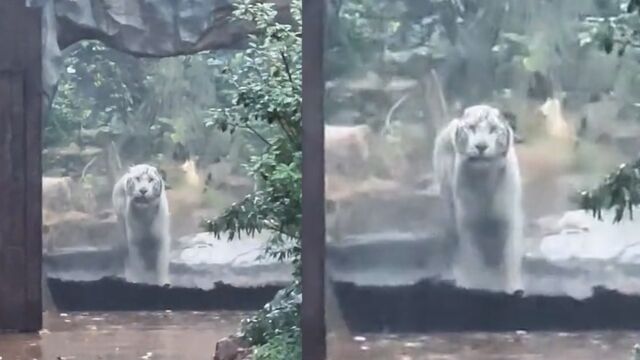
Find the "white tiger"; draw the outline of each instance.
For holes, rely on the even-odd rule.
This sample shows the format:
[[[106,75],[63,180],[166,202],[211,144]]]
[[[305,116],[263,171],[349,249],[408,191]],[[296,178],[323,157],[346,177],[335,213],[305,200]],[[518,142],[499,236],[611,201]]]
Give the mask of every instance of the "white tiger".
[[[125,267],[125,276],[128,281],[162,285],[169,284],[169,268],[171,241],[170,232],[170,213],[163,179],[155,167],[145,164],[141,164],[130,167],[127,173],[115,184],[112,195],[113,206],[120,222],[124,227],[128,248],[128,255]]]
[[[435,173],[448,217],[447,235],[452,241],[456,241],[453,272],[456,282],[463,287],[488,289],[511,292],[522,288],[521,270],[523,231],[522,186],[518,162],[515,151],[513,131],[498,109],[485,105],[476,105],[466,109],[461,117],[453,120],[436,137],[433,162]]]

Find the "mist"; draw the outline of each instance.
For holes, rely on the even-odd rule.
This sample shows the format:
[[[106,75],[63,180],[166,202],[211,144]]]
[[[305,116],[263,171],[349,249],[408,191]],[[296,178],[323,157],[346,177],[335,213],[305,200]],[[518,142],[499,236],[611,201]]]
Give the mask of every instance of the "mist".
[[[638,50],[634,47],[608,53],[595,40],[598,20],[624,14],[624,1],[419,1],[383,2],[349,0],[331,2],[328,12],[325,52],[326,80],[325,111],[326,130],[327,264],[330,296],[337,296],[326,310],[358,322],[362,314],[350,316],[355,299],[339,301],[348,291],[391,290],[397,287],[419,289],[422,281],[456,282],[450,270],[449,239],[443,238],[442,204],[434,178],[432,156],[436,133],[470,106],[484,103],[501,110],[516,134],[516,150],[523,187],[524,235],[523,273],[524,294],[586,299],[593,295],[593,288],[599,286],[636,296],[640,293],[636,272],[638,223],[626,218],[614,225],[612,212],[606,212],[601,222],[580,208],[577,194],[598,184],[622,163],[635,159],[640,150],[638,114]],[[410,318],[413,308],[394,312]],[[374,300],[392,306],[392,297]],[[328,327],[345,328],[345,323],[333,322]],[[345,294],[330,293],[344,287]],[[401,328],[401,319],[391,322]]]

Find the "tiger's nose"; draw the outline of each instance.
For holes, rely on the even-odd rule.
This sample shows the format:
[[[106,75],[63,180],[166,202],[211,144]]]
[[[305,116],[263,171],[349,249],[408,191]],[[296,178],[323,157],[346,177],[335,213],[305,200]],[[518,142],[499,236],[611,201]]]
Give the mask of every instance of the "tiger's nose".
[[[139,190],[142,195],[144,195],[149,191],[145,188],[143,188]]]
[[[479,143],[475,145],[476,148],[480,154],[483,154],[484,152],[488,147],[488,145],[484,143]]]

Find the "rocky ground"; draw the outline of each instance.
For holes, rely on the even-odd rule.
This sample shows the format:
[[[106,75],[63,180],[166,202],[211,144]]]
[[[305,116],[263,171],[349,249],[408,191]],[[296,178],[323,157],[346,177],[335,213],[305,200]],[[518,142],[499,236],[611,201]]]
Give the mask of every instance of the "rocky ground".
[[[568,294],[577,298],[589,296],[593,286],[605,286],[627,293],[640,294],[640,240],[636,237],[640,230],[640,222],[624,219],[618,224],[612,223],[613,213],[605,213],[602,221],[593,218],[590,214],[580,210],[576,210],[555,215],[545,216],[530,222],[527,232],[527,250],[525,260],[526,287],[529,292],[539,294]],[[329,268],[334,278],[366,285],[404,285],[414,283],[427,276],[436,274],[443,265],[442,254],[444,243],[437,230],[419,229],[415,227],[410,232],[389,226],[390,230],[348,235],[328,245]],[[410,222],[409,216],[393,216],[403,220],[393,223],[392,210],[398,210],[379,200],[380,208],[378,212],[388,214],[387,223],[402,224]],[[369,210],[369,216],[378,228],[384,227],[383,216],[378,217]],[[409,201],[397,202],[406,208]],[[369,209],[378,208],[370,203]]]
[[[213,168],[206,170],[216,172],[206,190],[216,192],[215,203],[207,203],[201,174],[192,169],[166,165],[171,188],[167,190],[172,212],[172,232],[173,238],[170,269],[172,281],[172,289],[163,289],[129,284],[117,279],[123,276],[125,242],[123,233],[111,208],[108,175],[98,172],[87,182],[73,175],[57,174],[52,169],[43,180],[43,232],[45,309],[54,308],[54,304],[65,309],[102,310],[197,309],[206,310],[223,308],[246,309],[259,309],[279,288],[291,281],[291,266],[269,259],[261,259],[269,232],[228,242],[225,233],[219,240],[209,233],[199,233],[201,219],[215,217],[230,199],[238,198],[249,191],[247,180],[241,181],[223,169]],[[107,292],[113,296],[102,297]],[[64,165],[68,160],[60,160]]]
[[[267,234],[251,238],[247,237],[229,242],[225,238],[219,239],[208,233],[200,233],[178,239],[172,252],[171,269],[172,285],[176,287],[195,288],[206,290],[212,289],[217,282],[238,287],[248,288],[266,285],[285,285],[291,278],[291,266],[274,260],[261,258]],[[81,246],[71,248],[59,249],[45,254],[45,266],[49,277],[65,280],[90,281],[122,275],[122,254],[118,248]]]
[[[640,231],[640,223],[628,218],[617,224],[613,223],[613,213],[605,212],[601,222],[582,210],[572,210],[566,195],[586,185],[591,179],[568,177],[555,178],[555,188],[526,189],[526,202],[536,201],[546,190],[545,198],[555,198],[547,210],[540,206],[527,219],[524,267],[525,297],[520,299],[480,293],[469,294],[429,283],[433,280],[452,280],[447,270],[446,243],[439,230],[441,204],[433,187],[411,188],[405,185],[368,192],[355,192],[353,196],[340,198],[328,213],[327,269],[331,286],[336,286],[337,303],[348,325],[361,331],[436,331],[446,328],[462,329],[469,325],[480,331],[483,326],[510,329],[525,324],[547,329],[571,327],[573,332],[579,329],[617,328],[638,329],[634,321],[625,322],[626,314],[638,312],[640,295],[640,241],[637,236]],[[440,304],[446,304],[451,314],[459,314],[455,324],[437,315]],[[558,311],[565,320],[540,324],[536,319]],[[496,305],[495,312],[480,311],[476,314],[463,315],[475,309]],[[524,316],[528,308],[537,309],[536,315]],[[510,313],[511,320],[500,321],[499,315]],[[483,313],[492,318],[489,323],[481,319]],[[592,308],[591,312],[580,315],[578,310]],[[610,290],[593,294],[596,287]],[[585,318],[571,320],[571,314]]]

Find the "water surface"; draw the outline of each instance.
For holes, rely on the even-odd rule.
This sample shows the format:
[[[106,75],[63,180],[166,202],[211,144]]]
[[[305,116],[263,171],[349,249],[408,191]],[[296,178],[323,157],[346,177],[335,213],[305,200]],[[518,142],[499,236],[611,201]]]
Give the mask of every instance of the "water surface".
[[[240,321],[249,313],[218,311],[214,312],[120,312],[98,313],[97,312],[60,314],[45,313],[44,330],[37,334],[0,334],[0,360],[90,360],[94,359],[107,360],[163,359],[172,360],[210,360],[214,352],[216,341],[237,331]]]
[[[502,333],[458,333],[419,335],[375,335],[367,334],[355,335],[351,338],[332,334],[328,338],[328,360],[506,360],[531,360],[535,359],[554,360],[566,360],[570,359],[581,360],[632,360],[631,350],[634,344],[640,341],[640,332],[627,332],[599,331],[595,332],[567,333],[553,332],[528,333],[524,332]]]

